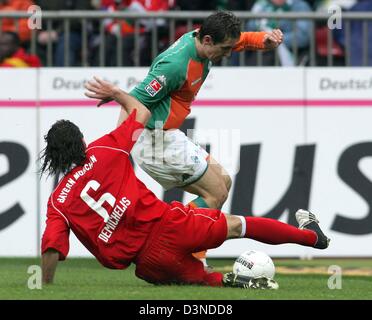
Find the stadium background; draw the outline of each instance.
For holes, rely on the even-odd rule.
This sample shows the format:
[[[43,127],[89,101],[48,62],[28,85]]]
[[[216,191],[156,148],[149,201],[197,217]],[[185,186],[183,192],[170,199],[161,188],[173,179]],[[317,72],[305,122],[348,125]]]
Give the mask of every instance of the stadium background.
[[[295,40],[291,49],[293,66],[286,67],[276,51],[273,66],[266,66],[264,57],[259,52],[254,66],[249,64],[249,57],[241,54],[222,61],[221,65],[214,67],[199,93],[183,129],[195,129],[198,140],[227,168],[233,179],[233,186],[223,210],[240,214],[271,217],[295,224],[294,213],[300,207],[308,208],[316,213],[326,234],[332,238],[330,248],[324,252],[298,247],[294,245],[276,246],[263,245],[247,239],[226,242],[222,247],[209,251],[208,257],[235,258],[245,249],[261,250],[276,258],[303,258],[320,257],[329,259],[351,257],[372,257],[372,249],[366,245],[372,241],[372,146],[370,121],[372,114],[372,83],[369,45],[363,46],[360,65],[353,65],[351,44],[347,44],[340,55],[340,46],[335,45],[332,31],[327,29],[325,42],[316,31],[326,25],[330,13],[310,12],[303,14],[270,14],[266,17],[296,21],[299,17],[314,22],[307,50],[299,51]],[[34,258],[40,256],[40,238],[44,229],[46,204],[57,178],[39,179],[37,158],[39,151],[44,147],[43,136],[54,121],[61,118],[67,118],[77,123],[85,134],[87,141],[91,141],[114,128],[119,110],[114,104],[96,110],[93,102],[83,98],[84,82],[96,75],[117,83],[125,90],[129,90],[146,75],[148,68],[140,53],[147,50],[151,58],[178,37],[180,31],[190,30],[210,12],[173,10],[168,12],[95,12],[87,11],[43,12],[43,30],[53,30],[52,18],[60,17],[59,33],[64,35],[62,66],[58,66],[55,51],[57,44],[50,41],[43,46],[38,41],[38,30],[31,30],[29,37],[24,43],[24,48],[29,55],[38,55],[43,68],[0,68],[0,257],[25,257]],[[90,19],[98,21],[98,35],[108,36],[105,19],[129,19],[133,25],[132,60],[127,65],[119,47],[124,45],[119,35],[113,46],[117,53],[110,66],[107,42],[103,41],[96,44],[95,51],[89,45],[86,26]],[[175,190],[165,193],[158,184],[136,167],[139,177],[161,198],[167,201],[174,199],[186,202],[192,199],[191,195]],[[371,12],[343,14],[345,29],[350,28],[351,21],[362,21],[364,33],[361,38],[365,44],[371,34]],[[81,46],[77,50],[69,40],[71,21],[81,21]],[[91,257],[72,235],[70,257]],[[146,34],[141,31],[141,20],[150,18],[162,24]],[[0,12],[0,17],[26,18],[30,13]],[[248,11],[236,11],[244,23],[253,17],[261,17]],[[142,48],[141,43],[144,35],[152,46]],[[81,58],[70,62],[70,49]],[[356,259],[351,265],[359,265]]]

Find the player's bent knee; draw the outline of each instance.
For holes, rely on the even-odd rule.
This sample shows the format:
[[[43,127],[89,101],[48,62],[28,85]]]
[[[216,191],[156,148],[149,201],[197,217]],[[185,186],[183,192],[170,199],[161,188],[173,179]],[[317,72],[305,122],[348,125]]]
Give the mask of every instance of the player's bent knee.
[[[223,177],[225,184],[226,187],[228,192],[230,191],[232,184],[232,180],[230,176],[228,175],[224,175]]]
[[[205,197],[204,199],[206,203],[207,203],[209,208],[218,209],[220,208],[220,202],[217,197],[213,196],[208,196],[210,197]]]
[[[222,206],[226,201],[228,197],[229,189],[225,187],[226,188],[221,188],[220,197],[219,199],[220,203],[220,207],[222,207]]]
[[[220,190],[220,192],[212,196],[211,197],[210,199],[214,206],[214,208],[220,209],[223,205],[227,199],[228,195],[228,193],[227,189],[222,189],[224,190]]]
[[[218,186],[220,186],[218,188],[214,188],[203,195],[204,200],[205,200],[209,207],[209,208],[213,208],[220,209],[227,199],[228,195],[228,191],[226,187],[223,185],[219,184]]]

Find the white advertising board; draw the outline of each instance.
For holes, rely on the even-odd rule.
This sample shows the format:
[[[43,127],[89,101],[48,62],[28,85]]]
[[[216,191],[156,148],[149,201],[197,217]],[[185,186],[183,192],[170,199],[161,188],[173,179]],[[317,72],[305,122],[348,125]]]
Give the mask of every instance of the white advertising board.
[[[188,128],[196,129],[195,136],[200,143],[209,142],[211,154],[225,167],[232,177],[233,183],[229,197],[223,207],[223,211],[236,214],[272,217],[285,222],[294,222],[295,208],[307,207],[318,215],[324,230],[332,240],[329,250],[321,251],[292,244],[272,246],[245,239],[228,241],[219,248],[209,251],[209,256],[220,257],[235,257],[247,248],[262,250],[275,257],[304,256],[372,256],[372,249],[363,245],[372,241],[372,131],[369,121],[372,117],[371,69],[302,68],[213,68],[193,105]],[[44,147],[43,136],[56,119],[66,118],[76,123],[80,128],[89,142],[112,130],[116,124],[119,107],[112,105],[96,109],[93,102],[84,97],[84,82],[96,75],[119,84],[127,92],[146,75],[147,68],[70,68],[46,68],[33,72],[27,71],[17,77],[23,81],[4,81],[15,77],[0,70],[0,78],[8,88],[0,93],[1,141],[19,141],[30,153],[30,166],[18,179],[0,186],[1,203],[0,215],[16,202],[10,195],[17,193],[25,208],[24,216],[7,228],[0,230],[0,240],[20,242],[19,234],[24,231],[20,225],[26,217],[25,225],[32,230],[33,239],[29,241],[31,252],[19,243],[0,251],[0,256],[14,256],[35,255],[45,223],[46,202],[53,187],[54,180],[42,178],[38,184],[35,162],[37,153]],[[160,198],[164,198],[164,191],[156,182],[137,167],[137,175]],[[87,250],[72,236],[70,256],[90,256]],[[9,171],[5,156],[0,153],[0,179]],[[179,199],[186,203],[193,199],[193,195],[185,194]],[[23,91],[14,89],[20,83],[27,83],[27,90]],[[13,102],[13,107],[6,107],[6,101],[10,98]]]
[[[33,70],[13,70],[5,69],[0,72],[1,89],[0,94],[0,256],[36,256],[38,245],[38,182],[36,175],[37,168],[35,160],[38,147],[37,142],[39,138],[36,102],[37,98],[37,72]]]

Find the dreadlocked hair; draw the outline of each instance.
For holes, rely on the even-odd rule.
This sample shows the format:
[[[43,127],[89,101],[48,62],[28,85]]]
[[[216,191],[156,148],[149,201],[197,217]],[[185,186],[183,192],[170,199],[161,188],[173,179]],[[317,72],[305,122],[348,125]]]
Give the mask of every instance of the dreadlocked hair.
[[[239,38],[241,33],[241,23],[239,19],[232,13],[227,11],[217,11],[206,18],[202,24],[198,33],[199,40],[202,40],[204,36],[209,35],[212,39],[215,44],[220,43],[230,38],[235,39]]]
[[[44,137],[47,146],[42,151],[39,159],[43,162],[40,171],[41,175],[48,172],[48,175],[55,175],[64,174],[71,170],[73,165],[81,165],[84,161],[86,157],[85,151],[86,147],[83,139],[83,135],[78,127],[73,123],[67,120],[59,120],[53,125]]]

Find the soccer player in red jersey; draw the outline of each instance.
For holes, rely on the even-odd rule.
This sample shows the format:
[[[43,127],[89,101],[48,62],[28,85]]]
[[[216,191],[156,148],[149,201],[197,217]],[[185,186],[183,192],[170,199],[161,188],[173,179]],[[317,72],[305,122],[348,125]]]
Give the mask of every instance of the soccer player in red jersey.
[[[217,209],[194,208],[175,202],[168,204],[158,199],[135,175],[129,157],[132,148],[150,116],[148,109],[137,100],[109,82],[96,78],[86,84],[88,97],[96,99],[114,98],[130,115],[123,123],[110,133],[87,145],[78,127],[68,120],[58,120],[45,135],[46,145],[42,155],[43,163],[40,172],[61,173],[65,174],[51,195],[48,202],[46,227],[42,239],[42,266],[44,283],[51,283],[59,260],[65,260],[69,250],[69,235],[70,229],[81,242],[96,258],[105,267],[115,269],[125,269],[133,262],[136,266],[136,276],[151,283],[162,284],[170,283],[276,289],[278,285],[275,281],[267,278],[254,279],[215,272],[207,272],[204,268],[203,263],[191,254],[194,252],[218,247],[227,239],[244,237],[271,244],[293,243],[323,249],[328,246],[329,239],[323,234],[314,215],[305,210],[299,210],[296,216],[299,223],[299,228],[272,219],[257,217],[247,217],[225,214]]]

